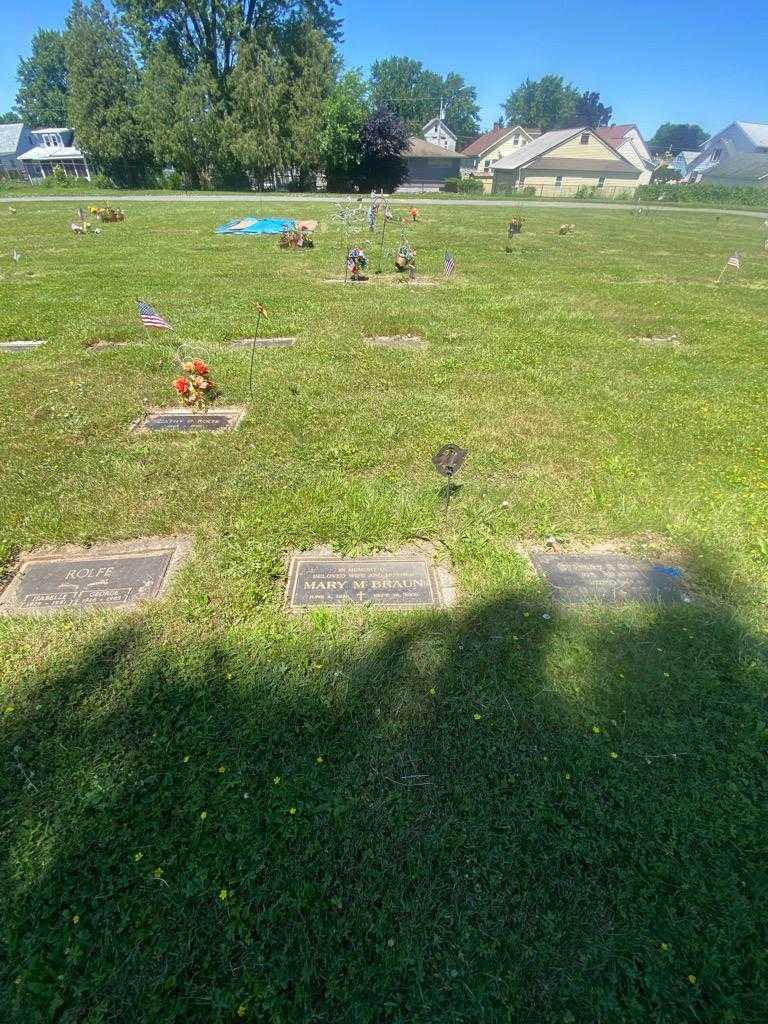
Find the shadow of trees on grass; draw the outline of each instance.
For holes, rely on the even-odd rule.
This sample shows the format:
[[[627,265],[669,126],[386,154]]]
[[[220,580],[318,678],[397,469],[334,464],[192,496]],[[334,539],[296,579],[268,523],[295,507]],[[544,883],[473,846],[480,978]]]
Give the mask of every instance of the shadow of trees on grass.
[[[17,1022],[214,1022],[240,1019],[276,1022],[600,1022],[763,1021],[765,1010],[766,877],[765,660],[758,642],[739,620],[708,605],[559,614],[522,593],[506,593],[452,613],[350,620],[361,628],[308,619],[274,635],[212,634],[191,647],[160,641],[149,618],[129,618],[65,661],[52,656],[4,727],[2,802],[3,889],[2,1020]]]

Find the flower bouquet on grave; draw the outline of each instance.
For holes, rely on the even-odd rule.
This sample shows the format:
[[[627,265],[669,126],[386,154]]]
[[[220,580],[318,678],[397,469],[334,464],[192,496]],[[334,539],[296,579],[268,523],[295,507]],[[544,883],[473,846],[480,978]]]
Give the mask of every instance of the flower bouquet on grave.
[[[175,379],[172,386],[182,404],[197,411],[202,411],[219,396],[218,388],[210,378],[210,369],[202,359],[192,359],[181,362],[181,367],[183,374]]]
[[[367,280],[363,274],[368,265],[368,260],[363,249],[359,247],[354,247],[349,250],[347,260],[347,269],[350,275],[351,281],[362,281]]]
[[[515,217],[511,218],[508,224],[508,237],[511,237],[522,232],[524,220],[520,215]]]

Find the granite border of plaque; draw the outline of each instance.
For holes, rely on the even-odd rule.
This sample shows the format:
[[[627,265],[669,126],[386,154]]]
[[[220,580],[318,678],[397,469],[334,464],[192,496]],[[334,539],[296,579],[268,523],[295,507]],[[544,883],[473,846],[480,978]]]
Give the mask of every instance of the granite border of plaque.
[[[234,430],[239,426],[246,414],[246,406],[213,408],[203,412],[178,407],[149,409],[128,428],[130,433],[139,435],[172,433],[177,434],[221,433]]]
[[[384,348],[417,351],[423,351],[427,349],[428,345],[421,336],[408,334],[406,335],[372,335],[364,337],[364,341],[367,346],[373,348]]]
[[[639,336],[633,339],[642,347],[647,348],[664,348],[678,350],[685,346],[677,333],[672,333],[667,335],[655,335]]]
[[[122,340],[96,340],[85,344],[86,351],[97,353],[136,345],[140,343],[134,341]]]
[[[666,560],[638,557],[617,549],[593,548],[585,551],[567,550],[560,551],[528,549],[521,552],[528,560],[536,577],[545,584],[554,604],[563,608],[595,604],[618,606],[632,603],[673,605],[688,604],[694,602],[680,564],[671,564]]]
[[[280,336],[282,337],[246,338],[238,339],[231,342],[226,346],[228,350],[251,350],[252,348],[261,349],[271,349],[290,348],[294,346],[297,340],[296,336]]]
[[[457,597],[453,577],[445,567],[436,563],[432,552],[423,548],[407,548],[391,553],[380,553],[352,558],[342,556],[328,547],[290,553],[287,560],[288,568],[283,610],[293,614],[298,614],[318,608],[336,609],[350,607],[366,607],[384,611],[401,611],[443,609],[455,605]],[[300,590],[307,592],[305,598],[301,599]]]
[[[82,547],[71,545],[55,548],[41,548],[19,556],[9,574],[11,579],[0,593],[0,615],[45,615],[68,611],[92,612],[104,609],[111,610],[131,609],[163,594],[192,548],[191,538],[181,536],[151,537],[128,541]]]
[[[35,350],[46,344],[45,340],[37,340],[15,339],[0,342],[0,351],[7,353],[14,353]]]

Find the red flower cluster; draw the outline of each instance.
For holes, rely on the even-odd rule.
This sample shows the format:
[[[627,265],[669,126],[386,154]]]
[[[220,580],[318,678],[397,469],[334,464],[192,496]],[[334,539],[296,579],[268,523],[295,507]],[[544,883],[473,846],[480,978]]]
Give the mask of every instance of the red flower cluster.
[[[202,408],[205,403],[214,400],[218,395],[217,388],[209,378],[210,371],[208,366],[203,360],[193,359],[182,362],[182,369],[187,375],[176,378],[172,383],[174,389],[185,404],[192,407]]]

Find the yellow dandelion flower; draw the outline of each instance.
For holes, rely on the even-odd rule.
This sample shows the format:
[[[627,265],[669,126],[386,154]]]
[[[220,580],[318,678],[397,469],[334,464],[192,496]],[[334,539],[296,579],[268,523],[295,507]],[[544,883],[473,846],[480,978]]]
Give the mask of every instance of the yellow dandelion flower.
[[[571,774],[569,773],[565,773],[565,778],[566,780],[570,780],[571,778]]]
[[[617,759],[619,758],[619,754],[615,751],[611,751],[609,756],[613,759]]]
[[[220,901],[227,901],[229,894],[228,890],[223,888],[219,892],[218,897]]]
[[[526,618],[530,616],[530,612],[526,611],[523,613]]]
[[[136,852],[134,855],[134,861],[138,862],[139,861],[143,858],[143,853],[141,852]]]
[[[324,760],[323,756],[318,756],[316,759],[316,763],[319,765],[324,763]]]
[[[237,1011],[237,1016],[243,1018],[246,1014],[246,1006],[241,1004],[238,1008]]]
[[[153,874],[156,879],[160,879],[163,875],[164,871],[162,867],[157,867],[153,872]]]
[[[435,696],[436,694],[436,688],[434,687],[430,687],[432,688],[429,688],[428,692],[430,696]]]
[[[592,729],[593,734],[600,734],[601,730],[599,726],[593,724]]]
[[[660,945],[660,950],[665,953],[669,951],[669,946],[667,942],[662,942]]]
[[[696,984],[697,980],[696,976],[692,974],[688,974],[687,979],[691,985]]]
[[[226,675],[226,679],[228,680],[232,680],[233,676],[232,673],[227,673]]]
[[[14,713],[15,709],[15,707],[10,705],[5,707],[4,712],[6,714],[10,714]]]
[[[274,785],[279,785],[281,782],[281,776],[275,776],[272,781]]]
[[[292,815],[296,815],[297,811],[297,807],[293,806],[289,808],[289,814]]]
[[[205,810],[200,813],[200,819],[204,821],[207,818],[208,814]]]
[[[191,755],[187,754],[183,756],[183,763],[188,763],[190,760]]]
[[[220,765],[218,768],[218,774],[222,774],[226,773],[227,769],[225,765]]]
[[[474,713],[473,717],[475,721],[480,721],[482,717],[482,715],[478,713]]]
[[[80,920],[80,916],[76,913],[72,918],[72,923],[76,925],[78,924]]]

